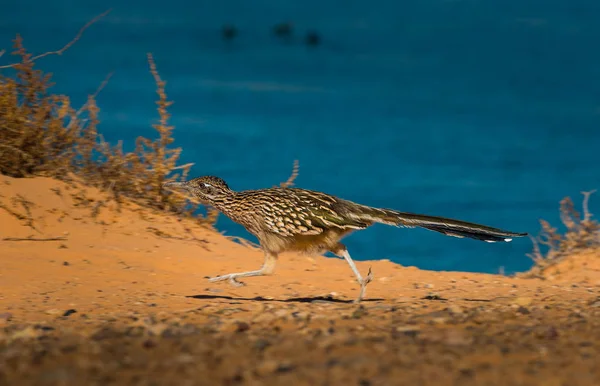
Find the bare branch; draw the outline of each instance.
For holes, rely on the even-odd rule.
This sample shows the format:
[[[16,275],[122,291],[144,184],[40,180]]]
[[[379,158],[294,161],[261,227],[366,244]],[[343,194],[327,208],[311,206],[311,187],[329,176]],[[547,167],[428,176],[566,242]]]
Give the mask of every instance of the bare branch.
[[[189,195],[185,194],[173,189],[166,187],[165,190],[167,190],[171,193],[176,195],[189,201],[195,204],[200,204],[202,203],[198,200]]]
[[[110,72],[92,95],[91,96],[96,99],[99,94],[105,87],[110,79],[114,74],[114,71]]]
[[[530,235],[529,236],[530,240],[531,239],[533,245],[533,249],[532,253],[526,255],[534,261],[534,263],[539,264],[542,260],[543,262],[543,256],[540,250],[538,239]]]
[[[68,238],[61,236],[57,237],[39,238],[32,237],[24,238],[10,237],[6,237],[1,240],[6,241],[64,241]]]
[[[91,96],[95,100],[99,94],[108,83],[108,82],[113,75],[114,71],[109,73],[96,90]],[[72,118],[77,118],[85,111],[89,104],[89,98],[88,101],[78,110],[77,111]],[[71,119],[67,127],[69,130],[72,126],[76,121],[76,119]]]
[[[33,57],[28,61],[32,62],[44,57],[51,55],[61,55],[79,40],[85,31],[92,25],[110,13],[113,9],[108,9],[108,10],[99,15],[98,15],[84,25],[78,32],[75,37],[64,46],[60,49],[55,51],[49,51]],[[0,66],[0,69],[12,68],[20,63],[14,63],[8,65]],[[1,53],[5,53],[2,50]]]
[[[156,84],[158,84],[162,83],[162,80],[158,72],[154,58],[152,53],[147,53],[147,61],[148,61],[151,73],[153,76]]]
[[[189,168],[193,166],[195,164],[193,163],[189,163],[187,164],[173,167],[170,169],[171,171],[175,170],[179,170]],[[156,169],[152,168],[151,168],[147,170],[150,172],[156,171]]]
[[[227,238],[235,242],[236,241],[243,246],[248,247],[260,248],[260,246],[259,245],[252,242],[243,238],[236,236],[224,236]]]
[[[188,164],[177,166],[170,169],[173,170],[177,170],[189,168],[193,166],[195,164],[193,163],[188,163]]]
[[[299,173],[299,161],[295,160],[293,164],[292,174],[290,176],[287,181],[284,182],[279,185],[282,187],[289,187],[293,186],[294,182],[294,181],[297,177]]]
[[[29,154],[22,150],[10,145],[5,145],[1,143],[0,142],[0,147],[1,147],[20,153],[25,158],[29,159],[33,159],[33,156]]]
[[[584,216],[583,221],[589,221],[592,216],[591,212],[590,214],[588,203],[589,203],[589,198],[592,194],[596,192],[596,190],[591,190],[593,191],[581,192],[584,196],[583,203],[582,207],[583,205]]]

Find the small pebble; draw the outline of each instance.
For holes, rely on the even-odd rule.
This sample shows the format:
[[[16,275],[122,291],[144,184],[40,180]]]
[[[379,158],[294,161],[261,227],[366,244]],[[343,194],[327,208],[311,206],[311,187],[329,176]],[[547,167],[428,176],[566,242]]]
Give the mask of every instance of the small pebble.
[[[69,309],[65,311],[63,315],[65,317],[67,317],[77,312],[75,309]]]

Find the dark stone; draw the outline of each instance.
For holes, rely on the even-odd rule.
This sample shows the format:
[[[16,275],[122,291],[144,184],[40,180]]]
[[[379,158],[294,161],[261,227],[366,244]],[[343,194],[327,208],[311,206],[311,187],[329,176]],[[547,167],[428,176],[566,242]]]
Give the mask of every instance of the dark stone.
[[[248,323],[244,322],[238,322],[237,325],[236,332],[244,332],[250,329],[250,325]]]
[[[221,33],[224,40],[231,40],[238,36],[238,29],[233,25],[228,24],[223,26],[222,29]]]
[[[311,31],[306,34],[305,41],[305,43],[309,46],[316,46],[320,44],[321,40],[321,38],[319,34],[315,31]]]
[[[289,37],[292,35],[293,31],[293,26],[291,23],[287,22],[281,22],[283,23],[276,24],[273,28],[273,33],[275,36],[282,37]]]

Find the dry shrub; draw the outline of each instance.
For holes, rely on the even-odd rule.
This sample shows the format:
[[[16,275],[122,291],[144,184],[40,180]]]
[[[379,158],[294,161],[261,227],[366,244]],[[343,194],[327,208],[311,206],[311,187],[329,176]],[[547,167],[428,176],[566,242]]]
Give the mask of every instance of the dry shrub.
[[[76,110],[67,96],[51,93],[50,76],[35,68],[36,60],[50,54],[60,55],[79,39],[84,30],[108,11],[85,25],[73,40],[60,50],[34,56],[26,51],[19,35],[14,41],[14,55],[19,58],[19,62],[1,67],[15,73],[11,77],[0,72],[0,173],[15,177],[42,175],[68,180],[73,174],[82,178],[86,183],[112,192],[115,199],[126,197],[151,207],[190,215],[195,212],[199,204],[176,192],[165,192],[161,186],[166,182],[185,179],[192,164],[178,166],[181,148],[171,148],[173,126],[169,125],[168,107],[173,103],[168,100],[165,90],[165,83],[160,77],[152,55],[148,53],[148,62],[157,87],[158,98],[157,105],[159,120],[153,126],[159,136],[154,140],[142,137],[137,137],[135,149],[130,152],[124,151],[121,141],[114,145],[107,143],[97,129],[99,121],[99,110],[95,97],[108,80],[103,83],[94,95],[90,95],[85,105]],[[201,222],[213,222],[217,219],[214,213],[208,218],[199,218]]]
[[[294,184],[295,179],[298,177],[299,173],[299,161],[295,160],[293,163],[292,171],[290,175],[286,181],[281,183],[280,182],[280,187],[286,188],[287,187],[292,187]]]
[[[23,47],[21,38],[17,36],[14,42],[15,50],[13,54],[20,57],[21,61],[13,66],[16,71],[15,79],[0,75],[0,172],[15,177],[21,177],[37,173],[50,173],[54,175],[62,175],[72,168],[68,165],[75,154],[76,127],[65,126],[65,120],[72,111],[67,96],[49,94],[50,77],[35,69],[31,56]]]
[[[593,219],[588,206],[590,195],[596,191],[582,192],[584,197],[582,206],[583,214],[576,210],[571,198],[567,197],[560,201],[560,215],[561,221],[566,228],[566,232],[562,234],[545,220],[540,220],[541,226],[541,232],[536,238],[532,238],[533,244],[533,252],[527,255],[534,261],[534,267],[525,275],[531,277],[540,277],[542,272],[547,268],[578,252],[591,249],[600,248],[600,224],[597,220]],[[541,245],[547,251],[544,255]]]

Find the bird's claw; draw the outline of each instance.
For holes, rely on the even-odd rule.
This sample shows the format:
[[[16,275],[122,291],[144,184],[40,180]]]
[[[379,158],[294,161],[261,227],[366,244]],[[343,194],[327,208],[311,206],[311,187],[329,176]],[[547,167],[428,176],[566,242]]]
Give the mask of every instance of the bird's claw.
[[[357,304],[361,302],[363,298],[365,293],[366,287],[373,279],[373,276],[372,271],[370,266],[369,269],[367,276],[359,282],[360,286],[361,286],[358,298],[356,299],[355,299],[354,303],[358,303]]]
[[[373,280],[373,275],[371,267],[369,267],[368,273],[365,279],[363,280],[364,284],[365,285],[369,283]]]
[[[230,284],[235,287],[241,287],[246,285],[245,283],[237,280],[235,276],[231,276],[229,279]]]
[[[221,281],[228,280],[231,285],[235,287],[238,287],[245,286],[245,283],[237,280],[237,276],[229,274],[229,275],[216,276],[216,277],[209,278],[209,282],[216,282]]]

